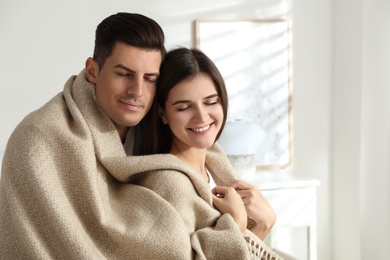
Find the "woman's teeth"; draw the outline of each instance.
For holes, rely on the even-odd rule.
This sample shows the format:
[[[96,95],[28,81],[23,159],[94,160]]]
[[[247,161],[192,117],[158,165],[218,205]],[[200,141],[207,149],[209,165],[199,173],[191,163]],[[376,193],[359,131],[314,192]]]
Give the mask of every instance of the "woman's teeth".
[[[199,132],[203,132],[208,130],[210,127],[210,125],[206,125],[208,126],[205,126],[201,128],[193,128],[192,130],[199,133]]]

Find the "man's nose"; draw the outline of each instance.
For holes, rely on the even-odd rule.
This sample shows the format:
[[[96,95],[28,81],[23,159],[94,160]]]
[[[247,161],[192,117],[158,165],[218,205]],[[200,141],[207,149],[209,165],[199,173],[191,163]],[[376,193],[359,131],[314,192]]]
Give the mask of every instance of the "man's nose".
[[[134,78],[129,84],[129,85],[127,88],[127,93],[136,97],[139,97],[143,95],[143,79],[141,78]]]

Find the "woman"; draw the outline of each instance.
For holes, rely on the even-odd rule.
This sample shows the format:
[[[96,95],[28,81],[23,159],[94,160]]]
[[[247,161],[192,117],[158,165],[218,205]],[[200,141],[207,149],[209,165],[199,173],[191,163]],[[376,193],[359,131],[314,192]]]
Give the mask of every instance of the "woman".
[[[170,153],[164,157],[172,161],[172,155],[177,161],[179,166],[174,169],[164,166],[137,176],[137,183],[154,191],[161,197],[163,201],[173,207],[179,216],[180,222],[190,238],[193,257],[201,259],[248,259],[254,256],[266,259],[278,259],[279,257],[266,247],[262,241],[274,223],[276,218],[275,213],[256,188],[249,184],[235,179],[230,163],[219,146],[215,143],[220,135],[225,124],[228,104],[226,88],[221,75],[212,61],[199,50],[193,49],[180,48],[171,51],[167,54],[161,66],[157,87],[156,97],[157,101],[153,109],[158,119],[158,126],[153,128],[155,134],[150,143],[152,147],[148,153],[156,149],[160,153]],[[254,224],[248,227],[248,216]]]

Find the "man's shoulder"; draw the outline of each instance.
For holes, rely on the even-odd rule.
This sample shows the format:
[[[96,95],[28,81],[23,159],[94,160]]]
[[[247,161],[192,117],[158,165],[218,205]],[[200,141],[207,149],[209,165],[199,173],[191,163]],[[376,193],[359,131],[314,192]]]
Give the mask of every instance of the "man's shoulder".
[[[21,137],[27,133],[35,132],[39,132],[39,129],[44,129],[47,131],[63,123],[67,116],[62,92],[60,92],[49,101],[41,107],[34,111],[26,115],[14,130],[14,134],[20,133]]]
[[[43,105],[41,107],[29,114],[29,116],[36,117],[37,119],[41,118],[54,117],[58,116],[58,114],[63,112],[66,107],[66,105],[63,92],[62,91],[57,94],[50,100]]]

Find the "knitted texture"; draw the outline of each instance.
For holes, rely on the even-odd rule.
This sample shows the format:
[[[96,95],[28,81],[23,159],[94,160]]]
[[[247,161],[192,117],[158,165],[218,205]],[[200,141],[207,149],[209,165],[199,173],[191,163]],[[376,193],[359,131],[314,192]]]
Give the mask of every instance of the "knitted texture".
[[[249,244],[229,214],[221,215],[212,205],[212,197],[208,184],[193,171],[172,155],[126,156],[122,143],[112,121],[97,107],[93,85],[85,81],[85,71],[70,78],[62,91],[41,108],[28,115],[17,127],[9,139],[3,160],[0,184],[0,259],[187,259],[251,259]],[[235,179],[227,158],[216,144],[207,154],[207,164],[217,184],[230,185]],[[252,234],[251,240],[263,245],[262,241]]]

